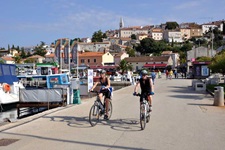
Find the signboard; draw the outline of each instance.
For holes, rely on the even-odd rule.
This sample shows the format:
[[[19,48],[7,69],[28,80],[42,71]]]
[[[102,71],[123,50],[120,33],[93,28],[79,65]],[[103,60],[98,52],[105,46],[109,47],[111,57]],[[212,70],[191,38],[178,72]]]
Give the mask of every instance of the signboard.
[[[201,66],[201,72],[202,76],[209,76],[209,68],[205,65],[206,66]]]
[[[93,69],[88,69],[88,92],[93,86]]]

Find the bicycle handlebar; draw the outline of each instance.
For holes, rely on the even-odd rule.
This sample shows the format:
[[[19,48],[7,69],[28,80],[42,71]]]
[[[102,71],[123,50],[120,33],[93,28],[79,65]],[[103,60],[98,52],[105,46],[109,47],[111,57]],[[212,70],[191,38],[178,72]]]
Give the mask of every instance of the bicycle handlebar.
[[[99,94],[99,91],[90,91],[88,92]]]
[[[140,98],[141,94],[139,93],[138,93],[135,95],[133,96],[139,96]]]

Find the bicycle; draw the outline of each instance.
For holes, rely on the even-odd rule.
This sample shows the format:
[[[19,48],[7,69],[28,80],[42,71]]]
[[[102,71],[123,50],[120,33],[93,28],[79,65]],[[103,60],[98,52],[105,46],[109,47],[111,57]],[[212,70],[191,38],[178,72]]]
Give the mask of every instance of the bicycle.
[[[97,96],[95,101],[90,110],[89,115],[89,121],[91,125],[91,126],[95,126],[99,121],[99,117],[104,116],[104,115],[106,112],[106,107],[105,102],[106,98],[104,98],[104,103],[102,103],[99,97],[99,92],[97,91],[91,91],[89,92],[96,93]],[[112,104],[111,100],[109,100],[108,105],[108,119],[110,119],[112,114]]]
[[[150,120],[150,108],[149,104],[147,100],[147,96],[146,94],[142,96],[140,93],[137,93],[135,96],[143,97],[143,101],[140,101],[140,121],[141,129],[144,130],[146,125],[146,122],[147,124]]]

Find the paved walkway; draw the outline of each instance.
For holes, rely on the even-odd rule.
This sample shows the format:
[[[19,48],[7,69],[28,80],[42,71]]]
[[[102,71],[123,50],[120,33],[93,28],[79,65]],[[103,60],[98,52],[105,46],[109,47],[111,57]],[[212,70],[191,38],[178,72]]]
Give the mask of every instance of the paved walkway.
[[[91,127],[88,121],[89,110],[94,101],[94,98],[83,100],[81,105],[72,105],[65,107],[56,108],[27,118],[21,119],[16,122],[5,125],[0,127],[0,139],[16,139],[19,140],[7,146],[0,146],[0,150],[47,150],[51,149],[56,150],[74,150],[78,149],[103,150],[108,149],[112,150],[125,149],[129,150],[144,149],[173,150],[218,150],[225,149],[225,107],[218,107],[212,106],[213,102],[213,98],[208,94],[204,92],[196,92],[191,87],[191,80],[183,79],[177,79],[167,80],[164,78],[155,80],[155,92],[152,116],[144,131],[140,130],[139,117],[139,102],[138,97],[132,96],[134,86],[129,86],[114,92],[113,101],[113,114],[111,120],[107,121],[101,120],[97,126]]]

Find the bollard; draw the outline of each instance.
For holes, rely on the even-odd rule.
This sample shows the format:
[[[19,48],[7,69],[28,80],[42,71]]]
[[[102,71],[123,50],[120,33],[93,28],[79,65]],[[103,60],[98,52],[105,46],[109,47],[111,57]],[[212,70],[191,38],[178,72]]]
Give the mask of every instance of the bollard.
[[[224,106],[224,88],[220,86],[216,86],[218,87],[215,87],[214,94],[214,104],[212,105],[217,106]]]

